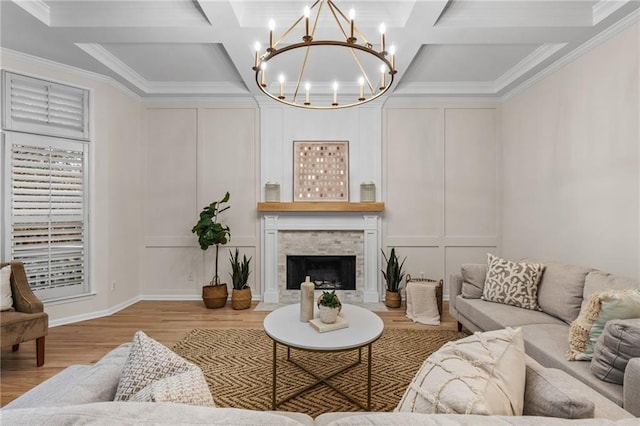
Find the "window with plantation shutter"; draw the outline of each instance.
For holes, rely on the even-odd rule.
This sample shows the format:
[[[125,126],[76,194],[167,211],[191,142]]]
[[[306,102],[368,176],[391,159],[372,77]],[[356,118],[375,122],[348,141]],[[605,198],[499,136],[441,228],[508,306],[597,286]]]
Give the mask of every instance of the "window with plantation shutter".
[[[3,79],[4,104],[3,113],[3,128],[7,130],[77,139],[88,140],[89,136],[88,115],[88,94],[87,90],[3,71],[2,75]]]
[[[5,243],[5,252],[10,258],[24,262],[31,288],[43,301],[88,293],[87,264],[87,169],[88,147],[86,143],[71,140],[11,132],[6,132],[5,137],[5,207],[10,231]]]

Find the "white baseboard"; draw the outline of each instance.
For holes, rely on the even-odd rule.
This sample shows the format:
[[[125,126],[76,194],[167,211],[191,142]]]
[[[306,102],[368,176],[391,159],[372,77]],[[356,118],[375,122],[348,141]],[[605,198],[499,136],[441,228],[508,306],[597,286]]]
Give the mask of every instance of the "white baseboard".
[[[141,300],[140,296],[137,296],[130,299],[105,310],[99,311],[67,317],[57,319],[49,321],[49,327],[51,328],[55,327],[98,318],[109,316]]]

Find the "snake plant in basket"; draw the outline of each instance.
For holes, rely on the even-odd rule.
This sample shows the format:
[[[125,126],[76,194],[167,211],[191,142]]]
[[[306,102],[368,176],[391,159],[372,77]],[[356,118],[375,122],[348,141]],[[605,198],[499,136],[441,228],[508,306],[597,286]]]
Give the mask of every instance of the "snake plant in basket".
[[[385,298],[385,306],[392,308],[399,308],[401,305],[400,287],[404,276],[403,267],[406,257],[405,257],[401,263],[399,262],[395,252],[395,248],[392,248],[389,256],[387,257],[383,250],[382,252],[386,265],[386,270],[381,271],[387,284],[387,288]]]
[[[202,250],[207,250],[210,246],[215,245],[216,249],[215,254],[215,274],[209,285],[203,286],[202,298],[207,308],[220,308],[225,305],[228,296],[228,292],[226,283],[220,283],[220,279],[218,273],[218,257],[219,245],[223,245],[227,243],[231,237],[229,227],[218,223],[218,215],[231,207],[229,206],[221,208],[221,205],[228,202],[230,197],[229,191],[225,195],[220,201],[215,201],[204,207],[196,224],[192,229],[192,233],[197,234],[199,244]]]
[[[251,290],[247,283],[250,272],[249,268],[251,257],[248,260],[245,254],[240,262],[238,248],[236,248],[234,255],[230,250],[230,262],[232,270],[230,274],[233,286],[232,295],[232,309],[248,309],[251,305]]]

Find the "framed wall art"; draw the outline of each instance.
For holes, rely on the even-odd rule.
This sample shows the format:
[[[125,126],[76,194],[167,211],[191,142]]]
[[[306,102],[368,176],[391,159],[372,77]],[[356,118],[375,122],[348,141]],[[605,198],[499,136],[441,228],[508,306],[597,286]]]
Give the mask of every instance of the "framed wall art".
[[[349,162],[348,141],[293,141],[294,171],[293,200],[298,202],[321,201],[333,202],[340,201],[345,202],[349,201],[349,180],[348,176]]]

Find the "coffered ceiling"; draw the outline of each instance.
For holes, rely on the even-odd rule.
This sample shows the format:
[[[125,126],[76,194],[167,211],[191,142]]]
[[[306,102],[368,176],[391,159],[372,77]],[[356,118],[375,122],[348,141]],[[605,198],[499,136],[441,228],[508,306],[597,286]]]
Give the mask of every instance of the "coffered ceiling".
[[[254,42],[268,43],[267,21],[274,19],[279,30],[285,29],[302,14],[305,0],[95,0],[0,0],[1,25],[0,44],[3,48],[35,56],[109,76],[143,97],[172,96],[226,96],[259,95],[253,70]],[[555,64],[598,35],[638,18],[640,2],[633,0],[533,0],[494,1],[490,0],[333,0],[345,13],[351,8],[356,9],[356,24],[370,38],[377,38],[379,23],[386,23],[388,43],[396,45],[398,74],[390,95],[453,96],[500,98]],[[326,61],[317,73],[320,79],[341,64]],[[333,23],[320,20],[319,31]]]

